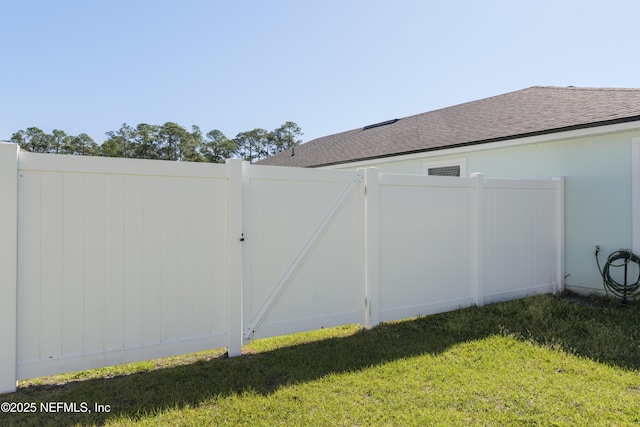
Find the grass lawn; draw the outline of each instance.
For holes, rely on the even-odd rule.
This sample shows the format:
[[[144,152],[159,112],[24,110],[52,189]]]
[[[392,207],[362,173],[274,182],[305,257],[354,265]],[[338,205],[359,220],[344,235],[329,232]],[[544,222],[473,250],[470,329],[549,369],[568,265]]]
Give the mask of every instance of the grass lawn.
[[[581,299],[543,295],[516,301],[462,309],[453,312],[384,324],[371,330],[348,326],[256,341],[245,347],[243,357],[227,359],[220,350],[20,382],[17,393],[0,395],[0,402],[36,403],[37,413],[0,414],[0,425],[265,425],[367,425],[629,425],[640,424],[640,303],[623,304],[602,298]],[[84,403],[92,411],[95,404],[110,405],[107,413],[44,413],[39,409],[42,402]]]

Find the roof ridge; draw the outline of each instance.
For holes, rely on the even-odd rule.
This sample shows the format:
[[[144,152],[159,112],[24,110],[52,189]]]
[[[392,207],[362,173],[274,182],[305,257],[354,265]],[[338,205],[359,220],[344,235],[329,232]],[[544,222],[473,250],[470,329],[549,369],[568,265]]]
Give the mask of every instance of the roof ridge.
[[[508,92],[483,98],[464,102],[447,106],[424,112],[399,118],[401,120],[433,113],[470,104],[485,102],[496,98],[500,98],[514,94],[537,89],[546,89],[569,90],[601,91],[632,91],[640,92],[640,88],[611,88],[587,87],[565,86],[548,86],[536,85],[533,86]]]
[[[541,88],[544,86],[533,86],[528,88],[520,89],[500,94],[482,98],[451,105],[443,107],[409,116],[403,117],[400,119],[406,119],[433,113],[453,108],[455,108],[470,104],[478,103],[497,98],[499,98],[537,88]]]
[[[573,90],[596,91],[640,91],[640,88],[627,88],[605,87],[592,87],[570,86],[533,86],[527,89],[546,89],[569,90]]]

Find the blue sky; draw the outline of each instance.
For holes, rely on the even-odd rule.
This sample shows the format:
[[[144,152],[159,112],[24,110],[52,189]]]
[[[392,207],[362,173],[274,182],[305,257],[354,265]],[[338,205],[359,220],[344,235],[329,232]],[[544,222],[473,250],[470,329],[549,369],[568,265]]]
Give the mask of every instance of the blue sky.
[[[536,85],[603,87],[640,87],[639,29],[640,3],[636,0],[582,1],[566,0],[511,1],[483,0],[412,1],[342,0],[305,1],[103,0],[19,1],[5,1],[0,7],[0,47],[3,61],[0,67],[0,140],[8,140],[13,132],[35,125],[48,133],[57,128],[73,135],[85,132],[101,144],[106,132],[127,124],[176,122],[188,129],[197,124],[205,133],[217,128],[229,137],[254,128],[272,129],[289,120],[301,125],[304,141],[390,119],[399,118]]]

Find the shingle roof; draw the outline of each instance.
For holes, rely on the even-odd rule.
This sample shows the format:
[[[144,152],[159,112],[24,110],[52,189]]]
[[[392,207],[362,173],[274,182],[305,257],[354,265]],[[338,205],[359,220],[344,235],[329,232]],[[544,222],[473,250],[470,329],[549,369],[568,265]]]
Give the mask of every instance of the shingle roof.
[[[536,86],[521,90],[386,122],[379,126],[369,126],[315,139],[296,147],[293,156],[291,149],[258,162],[264,165],[273,165],[307,167],[323,166],[470,145],[624,122],[640,120],[640,89],[553,87]]]

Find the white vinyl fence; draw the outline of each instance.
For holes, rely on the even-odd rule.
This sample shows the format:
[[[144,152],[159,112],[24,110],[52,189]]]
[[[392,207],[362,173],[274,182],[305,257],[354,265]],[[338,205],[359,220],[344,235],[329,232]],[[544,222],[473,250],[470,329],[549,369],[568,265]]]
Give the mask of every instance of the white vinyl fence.
[[[136,361],[226,346],[230,356],[237,356],[247,340],[356,322],[371,327],[381,322],[559,290],[562,286],[563,226],[563,181],[487,180],[480,173],[470,178],[378,174],[376,169],[344,171],[256,166],[232,159],[226,165],[30,154],[11,144],[0,144],[0,321],[0,392],[15,391],[16,380]]]

